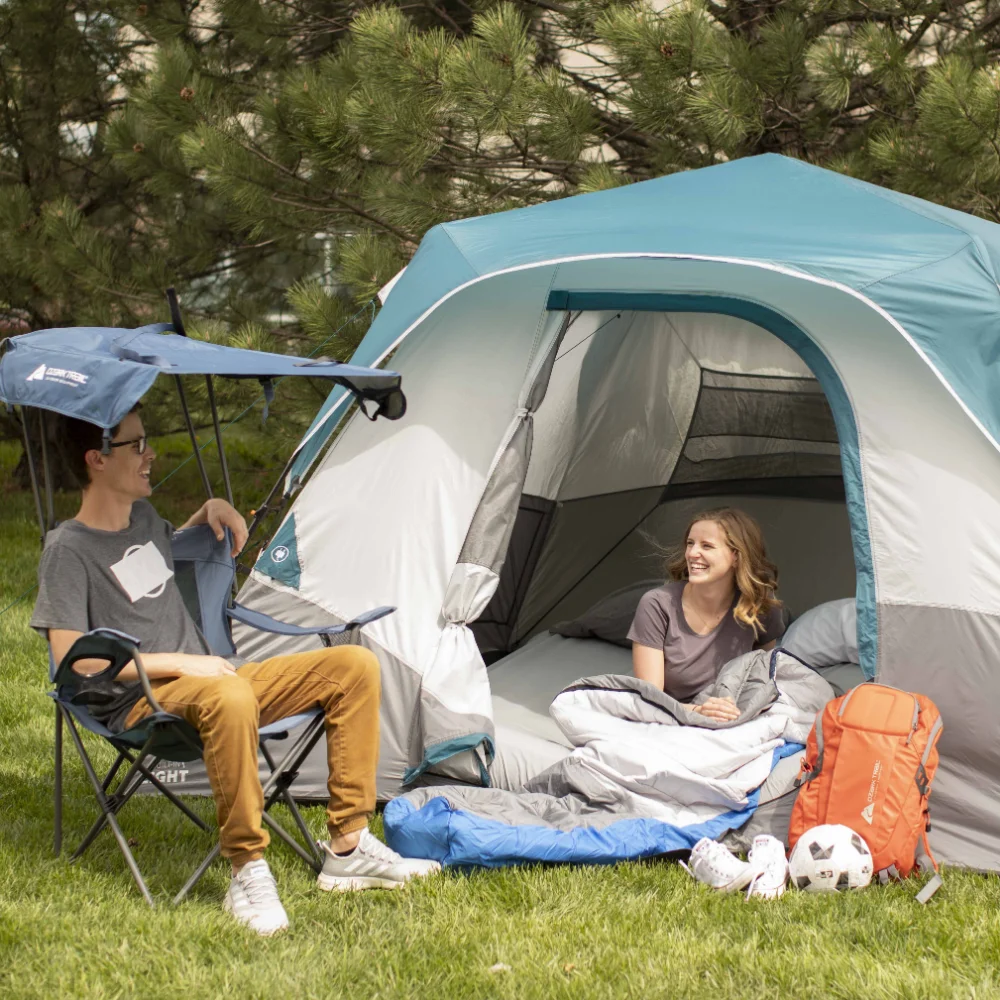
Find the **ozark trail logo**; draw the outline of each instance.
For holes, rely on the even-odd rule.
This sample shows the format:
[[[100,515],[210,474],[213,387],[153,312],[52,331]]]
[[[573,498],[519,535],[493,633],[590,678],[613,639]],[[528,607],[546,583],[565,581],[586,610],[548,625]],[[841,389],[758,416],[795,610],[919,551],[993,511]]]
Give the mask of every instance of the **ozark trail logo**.
[[[874,802],[870,802],[861,812],[862,817],[870,826],[873,822]]]
[[[271,557],[273,562],[278,563],[284,562],[288,558],[290,551],[288,547],[280,544],[271,550]]]
[[[41,364],[26,377],[24,381],[43,381],[56,382],[61,384],[75,386],[84,385],[89,381],[89,376],[72,370],[51,367]]]

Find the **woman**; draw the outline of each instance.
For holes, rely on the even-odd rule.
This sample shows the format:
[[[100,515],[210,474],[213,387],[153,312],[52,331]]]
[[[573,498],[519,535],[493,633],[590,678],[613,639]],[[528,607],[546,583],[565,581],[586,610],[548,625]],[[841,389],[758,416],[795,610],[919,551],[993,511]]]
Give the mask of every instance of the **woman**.
[[[767,558],[762,532],[755,520],[741,510],[726,508],[697,514],[684,535],[683,552],[668,563],[669,582],[645,594],[640,601],[628,637],[632,642],[634,674],[686,703],[715,680],[724,663],[754,648],[771,649],[784,630],[781,602],[776,598],[777,569]],[[689,706],[707,717],[728,721],[740,716],[735,702],[728,698],[710,698],[700,706]]]

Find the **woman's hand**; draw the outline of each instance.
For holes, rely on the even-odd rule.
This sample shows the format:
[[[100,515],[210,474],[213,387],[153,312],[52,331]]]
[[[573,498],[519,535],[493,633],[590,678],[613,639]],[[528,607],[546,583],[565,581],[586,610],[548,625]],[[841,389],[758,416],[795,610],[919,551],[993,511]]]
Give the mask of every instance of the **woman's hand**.
[[[740,714],[740,710],[732,698],[726,697],[722,698],[709,698],[702,704],[689,707],[708,718],[712,718],[721,721],[732,721],[738,718]]]

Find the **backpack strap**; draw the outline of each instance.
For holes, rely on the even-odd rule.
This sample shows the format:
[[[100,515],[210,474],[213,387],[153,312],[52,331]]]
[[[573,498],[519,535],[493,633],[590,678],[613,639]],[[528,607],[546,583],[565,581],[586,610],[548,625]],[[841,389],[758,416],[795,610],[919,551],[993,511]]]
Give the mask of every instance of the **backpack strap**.
[[[902,881],[901,877],[894,863],[886,868],[879,871],[878,876],[880,884],[885,885],[891,880],[896,881]]]
[[[937,738],[943,726],[942,720],[939,715],[932,726],[928,736],[927,743],[923,752],[916,772],[915,781],[921,797],[927,797],[930,785],[926,770],[926,765]]]
[[[795,783],[796,788],[812,780],[820,774],[823,766],[824,750],[824,742],[822,718],[823,714],[823,708],[817,713],[814,726],[816,735],[817,755],[816,762],[813,768],[805,774],[801,774],[796,778]]]
[[[926,904],[930,899],[943,885],[943,881],[940,874],[935,874],[923,887],[918,894],[914,897],[916,902],[920,904]]]

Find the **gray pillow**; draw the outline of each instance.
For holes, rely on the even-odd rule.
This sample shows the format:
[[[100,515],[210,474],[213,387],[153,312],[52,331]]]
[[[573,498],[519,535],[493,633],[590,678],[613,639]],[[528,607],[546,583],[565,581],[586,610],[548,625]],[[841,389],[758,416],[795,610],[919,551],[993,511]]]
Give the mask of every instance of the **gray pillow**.
[[[654,579],[633,584],[614,592],[596,603],[577,619],[556,624],[550,628],[549,632],[571,638],[598,638],[630,649],[631,643],[627,638],[638,604],[644,594],[663,585],[663,579]]]
[[[856,606],[854,597],[824,603],[805,612],[792,623],[778,644],[814,667],[825,667],[848,663],[858,664],[859,660],[857,645]]]

